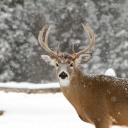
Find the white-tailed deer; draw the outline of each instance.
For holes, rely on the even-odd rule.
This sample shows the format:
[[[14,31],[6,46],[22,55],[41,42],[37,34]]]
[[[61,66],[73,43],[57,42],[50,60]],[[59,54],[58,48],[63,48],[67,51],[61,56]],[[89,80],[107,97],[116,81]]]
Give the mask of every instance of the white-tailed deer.
[[[71,55],[67,53],[64,53],[60,54],[59,51],[59,45],[57,52],[53,52],[48,46],[48,37],[51,27],[51,25],[48,29],[45,36],[45,38],[43,41],[42,37],[46,28],[46,26],[45,25],[39,33],[38,40],[40,44],[50,55],[51,56],[45,55],[41,55],[44,60],[44,61],[51,65],[55,65],[55,73],[59,82],[62,91],[64,95],[71,104],[73,105],[77,112],[79,116],[83,121],[94,124],[96,128],[109,128],[109,126],[114,125],[123,125],[128,126],[128,80],[109,76],[101,75],[88,75],[84,74],[78,69],[78,65],[84,64],[85,63],[90,59],[91,55],[92,54],[86,53],[86,52],[90,50],[94,44],[95,40],[94,34],[91,28],[82,24],[83,27],[86,33],[89,43],[89,45],[84,49],[76,53],[74,49],[74,45],[72,46],[72,50],[73,54]]]

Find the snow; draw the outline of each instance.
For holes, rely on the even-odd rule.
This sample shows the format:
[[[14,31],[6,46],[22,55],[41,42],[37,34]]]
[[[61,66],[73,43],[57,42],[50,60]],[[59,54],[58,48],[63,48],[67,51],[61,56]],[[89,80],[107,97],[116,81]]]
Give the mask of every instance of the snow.
[[[80,120],[74,109],[71,105],[66,99],[63,95],[62,93],[52,94],[35,94],[15,93],[10,93],[0,92],[0,110],[4,110],[6,112],[1,116],[0,117],[0,127],[3,128],[24,128],[22,127],[29,128],[66,128],[64,127],[71,128],[79,128],[77,127],[86,128],[84,127],[90,128],[94,128],[94,126],[84,122]],[[12,82],[12,83],[1,84],[1,85],[8,86],[8,85],[12,86],[16,86],[16,85],[21,87],[21,85],[24,87],[28,87],[31,85],[33,88],[33,84],[28,83],[16,83]],[[49,86],[58,86],[58,84],[54,84],[56,83],[52,84],[41,84],[42,87]],[[37,86],[38,87],[41,85]]]
[[[114,70],[115,69],[110,68],[106,70],[105,75],[112,76],[116,76],[116,74]]]
[[[123,35],[127,35],[127,34],[126,30],[123,30],[119,31],[116,35],[116,37],[119,37]]]

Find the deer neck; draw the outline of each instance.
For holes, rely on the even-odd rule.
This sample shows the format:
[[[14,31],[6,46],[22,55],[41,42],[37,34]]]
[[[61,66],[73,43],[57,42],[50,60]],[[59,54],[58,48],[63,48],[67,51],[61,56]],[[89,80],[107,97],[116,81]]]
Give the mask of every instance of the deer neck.
[[[82,100],[80,100],[83,96],[84,94],[85,96],[85,92],[88,91],[88,87],[84,87],[84,84],[87,79],[88,82],[88,78],[87,76],[82,74],[82,72],[78,69],[76,69],[72,78],[72,80],[71,80],[69,85],[67,86],[61,86],[60,84],[61,90],[62,91],[64,95],[67,99],[77,110],[79,113],[80,106],[77,105],[81,103],[79,102]],[[84,80],[83,78],[84,76]]]

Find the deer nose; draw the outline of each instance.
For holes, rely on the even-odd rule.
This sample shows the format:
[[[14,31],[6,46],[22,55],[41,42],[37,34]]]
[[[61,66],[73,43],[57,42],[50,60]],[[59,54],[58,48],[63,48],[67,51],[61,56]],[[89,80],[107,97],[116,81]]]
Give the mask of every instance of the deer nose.
[[[59,74],[59,77],[62,79],[64,79],[69,76],[64,72],[63,72]]]

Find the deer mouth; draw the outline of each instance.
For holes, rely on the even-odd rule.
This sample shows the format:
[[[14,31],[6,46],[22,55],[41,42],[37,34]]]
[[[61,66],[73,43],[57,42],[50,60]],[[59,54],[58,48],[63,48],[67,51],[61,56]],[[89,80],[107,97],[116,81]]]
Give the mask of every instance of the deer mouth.
[[[59,75],[60,78],[63,79],[67,78],[68,76],[65,72],[61,72]]]

